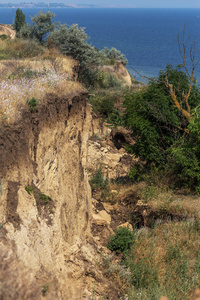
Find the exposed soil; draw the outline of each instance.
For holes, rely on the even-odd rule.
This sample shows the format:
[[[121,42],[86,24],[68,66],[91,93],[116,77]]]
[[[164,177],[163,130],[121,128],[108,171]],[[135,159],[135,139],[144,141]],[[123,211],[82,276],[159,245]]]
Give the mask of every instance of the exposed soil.
[[[70,113],[76,114],[76,110],[78,110],[80,105],[84,107],[86,105],[87,93],[83,92],[80,96],[76,95],[70,95],[65,98],[60,98],[54,94],[50,94],[46,95],[46,99],[45,104],[39,105],[37,109],[32,113],[27,106],[22,112],[21,120],[16,123],[12,125],[0,125],[0,178],[4,176],[6,171],[15,166],[25,162],[28,164],[30,163],[29,150],[29,138],[34,134],[34,161],[36,156],[38,136],[40,131],[43,127],[48,126],[52,127],[57,121],[62,121],[66,123]],[[73,105],[73,110],[71,113],[71,107]],[[30,162],[34,164],[36,162]]]
[[[16,229],[19,229],[21,220],[20,219],[18,212],[17,214],[18,198],[18,189],[19,185],[17,182],[9,181],[8,180],[8,184],[7,207],[7,218],[6,216],[7,222],[11,222]]]
[[[32,185],[30,186],[26,186],[25,189],[29,194],[33,194],[35,199],[39,216],[46,220],[46,221],[48,225],[52,225],[53,213],[54,215],[55,209],[55,204],[54,200],[49,197],[50,196],[43,194],[32,182]]]
[[[0,24],[0,35],[4,35],[3,34],[8,36],[12,39],[14,39],[16,35],[16,31],[12,28],[12,25],[10,25]]]

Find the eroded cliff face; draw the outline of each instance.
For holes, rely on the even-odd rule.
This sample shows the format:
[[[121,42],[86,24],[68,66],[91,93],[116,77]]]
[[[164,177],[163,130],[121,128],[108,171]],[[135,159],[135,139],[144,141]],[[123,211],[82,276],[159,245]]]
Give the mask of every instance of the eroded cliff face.
[[[82,299],[90,297],[96,278],[101,276],[91,263],[94,259],[95,253],[94,246],[90,234],[90,201],[91,197],[86,170],[87,154],[87,144],[91,120],[91,109],[87,101],[87,94],[83,92],[82,94],[68,96],[64,100],[53,94],[47,95],[46,105],[38,106],[36,111],[31,113],[28,108],[24,111],[20,122],[11,127],[1,128],[0,137],[0,242],[1,260],[5,266],[3,270],[11,274],[10,280],[16,283],[17,288],[13,288],[13,297],[8,298],[3,294],[3,299],[27,299],[26,294],[16,297],[16,289],[20,292],[23,280],[27,281],[28,290],[33,290],[30,299],[41,299],[41,286],[44,286],[43,295],[49,299]],[[18,265],[12,269],[12,264],[6,265],[6,260],[14,262]],[[3,286],[6,292],[5,282]]]

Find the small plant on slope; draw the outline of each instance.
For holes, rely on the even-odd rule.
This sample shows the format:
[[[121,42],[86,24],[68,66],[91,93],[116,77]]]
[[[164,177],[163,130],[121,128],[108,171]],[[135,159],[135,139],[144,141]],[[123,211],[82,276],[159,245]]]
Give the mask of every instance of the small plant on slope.
[[[119,227],[115,233],[115,235],[111,236],[109,239],[107,246],[111,251],[116,251],[117,255],[118,254],[127,250],[129,250],[134,242],[134,232],[130,229],[126,227]]]

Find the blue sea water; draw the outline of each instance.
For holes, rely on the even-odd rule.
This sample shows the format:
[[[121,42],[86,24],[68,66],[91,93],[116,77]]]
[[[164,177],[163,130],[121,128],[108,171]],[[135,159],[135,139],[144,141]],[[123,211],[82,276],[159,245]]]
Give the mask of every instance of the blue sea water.
[[[76,9],[70,8],[62,9],[56,8],[51,10],[56,14],[54,21],[59,21],[70,25],[75,23],[86,28],[86,32],[90,37],[89,42],[93,45],[100,49],[104,48],[105,46],[109,48],[114,47],[118,49],[124,53],[128,60],[128,68],[133,75],[134,72],[131,67],[135,68],[140,74],[145,76],[156,77],[161,69],[165,69],[167,64],[171,64],[175,66],[182,63],[178,47],[177,37],[181,28],[186,24],[186,36],[191,35],[191,42],[196,34],[196,58],[200,57],[200,9],[128,9],[102,8]],[[12,8],[0,8],[0,23],[8,24],[12,23]],[[40,9],[27,9],[22,9],[26,16],[26,21],[30,23],[30,16],[34,16]],[[196,71],[196,76],[200,84],[200,65]],[[189,48],[188,46],[187,62],[189,65]],[[136,79],[141,80],[141,79],[136,73]]]

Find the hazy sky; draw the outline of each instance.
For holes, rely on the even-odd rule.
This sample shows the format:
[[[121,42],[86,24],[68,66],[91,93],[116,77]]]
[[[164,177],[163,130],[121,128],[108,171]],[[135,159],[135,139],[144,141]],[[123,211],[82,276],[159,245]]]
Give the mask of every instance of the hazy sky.
[[[200,8],[200,0],[0,0],[0,3],[6,3],[10,2],[14,3],[25,2],[47,2],[45,3],[54,2],[60,2],[68,4],[94,4],[112,6],[127,6],[141,8],[172,8]]]
[[[68,0],[74,3],[79,3],[81,4],[86,3],[90,4],[94,3],[98,4],[114,6],[115,5],[123,6],[124,5],[128,5],[136,7],[145,8],[145,7],[152,8],[158,7],[159,8],[165,8],[163,7],[170,8],[200,8],[200,0]]]

